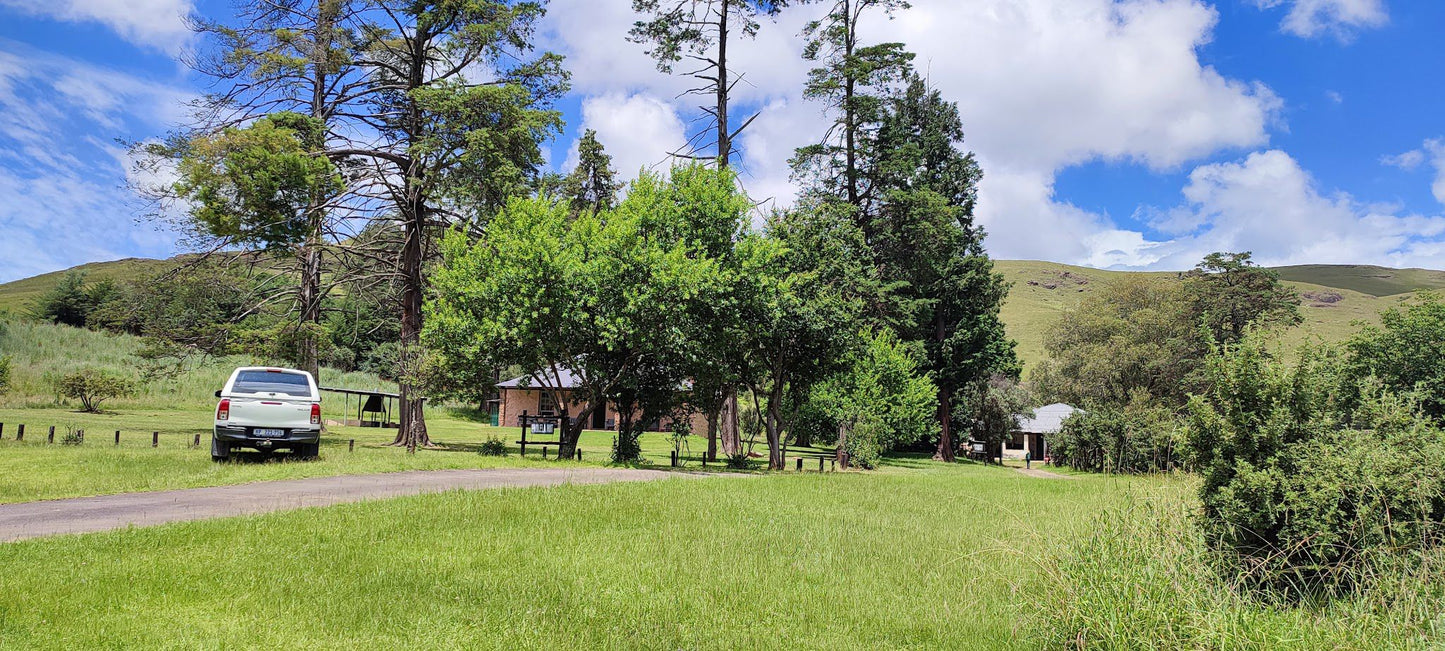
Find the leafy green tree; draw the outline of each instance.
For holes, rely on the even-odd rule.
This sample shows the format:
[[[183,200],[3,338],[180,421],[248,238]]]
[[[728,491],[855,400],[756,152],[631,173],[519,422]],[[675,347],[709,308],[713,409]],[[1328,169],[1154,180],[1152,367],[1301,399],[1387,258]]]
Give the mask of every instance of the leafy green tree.
[[[769,469],[782,470],[785,464],[785,433],[791,428],[797,409],[815,385],[845,367],[848,352],[856,346],[862,309],[876,288],[861,232],[843,211],[825,205],[815,209],[803,208],[773,215],[767,229],[769,251],[751,258],[760,267],[752,273],[759,283],[762,307],[743,347],[747,355],[750,375],[746,380],[755,400],[766,400],[762,417],[770,450]]]
[[[875,198],[862,169],[865,162],[877,156],[879,147],[872,137],[886,100],[911,69],[913,54],[906,51],[902,43],[863,44],[859,31],[864,17],[872,10],[880,10],[889,16],[910,6],[905,0],[834,0],[825,17],[806,24],[803,35],[806,40],[803,58],[821,64],[810,71],[803,97],[823,102],[829,111],[835,114],[834,122],[823,142],[800,148],[791,163],[796,177],[804,180],[805,190],[840,199],[866,213]]]
[[[1282,285],[1275,271],[1259,266],[1252,261],[1250,252],[1236,253],[1209,253],[1187,276],[1185,284],[1194,316],[1215,341],[1228,344],[1239,341],[1248,326],[1296,325],[1303,321],[1298,309],[1300,300],[1296,292]]]
[[[921,352],[901,340],[891,330],[863,332],[861,346],[850,353],[847,368],[813,387],[808,399],[835,430],[839,465],[845,468],[855,464],[865,468],[874,468],[884,452],[928,438],[936,411],[936,388],[921,368]]]
[[[971,435],[974,439],[984,442],[986,450],[998,450],[1008,436],[1017,430],[1019,415],[1031,413],[1036,402],[1031,392],[1021,386],[1015,377],[999,375],[988,378],[978,379],[963,388],[959,402],[969,410],[963,413],[972,421]]]
[[[191,216],[198,228],[233,243],[260,246],[267,249],[288,249],[306,242],[312,230],[312,216],[308,213],[315,196],[332,196],[340,192],[344,184],[336,167],[307,143],[324,127],[317,121],[295,113],[279,113],[261,118],[249,126],[226,128],[218,133],[198,136],[187,142],[178,169],[177,194],[191,203]]]
[[[98,369],[83,369],[65,375],[56,380],[56,391],[63,397],[80,400],[85,412],[98,413],[103,402],[109,399],[134,395],[136,388],[134,382],[116,374]]]
[[[729,47],[739,37],[752,39],[760,27],[759,18],[774,18],[788,4],[788,0],[633,0],[633,10],[647,17],[636,22],[629,34],[629,40],[649,46],[647,54],[655,60],[659,71],[671,74],[684,57],[695,61],[698,67],[686,73],[702,83],[686,93],[712,96],[712,103],[701,107],[712,123],[689,143],[689,150],[670,153],[682,157],[717,161],[720,166],[727,167],[731,162],[734,140],[758,115],[752,115],[734,130],[730,117],[731,94],[734,87],[743,77],[730,68]],[[712,152],[703,155],[696,141],[705,134],[712,134]]]
[[[1031,378],[1037,390],[1050,399],[1087,407],[1122,406],[1142,395],[1177,407],[1183,404],[1191,390],[1204,355],[1183,286],[1175,281],[1145,276],[1130,276],[1097,289],[1075,307],[1066,310],[1046,334],[1045,347],[1050,357],[1033,370]]]
[[[1425,412],[1438,423],[1445,423],[1445,299],[1440,294],[1425,292],[1409,305],[1390,308],[1381,313],[1381,325],[1367,325],[1347,342],[1354,374],[1361,378],[1372,376],[1379,379],[1389,389],[1397,393],[1414,395]]]
[[[601,143],[597,140],[595,130],[587,129],[578,144],[578,166],[561,181],[560,194],[569,201],[573,211],[579,213],[586,211],[594,214],[615,207],[621,188],[616,172],[612,167],[612,157],[605,152]]]
[[[515,199],[489,223],[485,239],[473,246],[457,231],[443,241],[444,262],[433,277],[436,297],[428,306],[427,342],[447,367],[469,364],[484,368],[520,367],[538,389],[552,393],[566,424],[560,445],[564,456],[572,452],[591,412],[606,402],[618,403],[628,418],[634,405],[643,407],[644,415],[678,400],[690,374],[688,328],[694,306],[726,289],[717,259],[703,245],[698,232],[711,225],[726,233],[738,230],[739,211],[707,211],[705,199],[689,193],[688,188],[731,184],[730,174],[713,172],[714,182],[689,185],[701,171],[678,170],[668,183],[647,174],[635,181],[627,198],[613,211],[572,216],[566,204],[545,198]],[[578,384],[568,400],[561,392],[567,374]]]

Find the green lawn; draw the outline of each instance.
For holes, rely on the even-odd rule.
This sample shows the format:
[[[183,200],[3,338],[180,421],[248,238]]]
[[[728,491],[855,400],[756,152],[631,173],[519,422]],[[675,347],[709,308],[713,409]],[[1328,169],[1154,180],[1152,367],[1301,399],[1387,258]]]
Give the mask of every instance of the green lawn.
[[[1174,485],[1166,480],[1089,477],[1067,481],[1026,478],[1011,469],[910,460],[879,472],[732,477],[652,483],[462,492],[0,545],[0,646],[8,648],[596,648],[1036,648],[1035,633],[1022,625],[1045,550],[1080,536],[1101,508],[1120,503],[1133,485]]]
[[[438,449],[423,449],[414,454],[388,446],[396,430],[331,426],[324,438],[319,461],[290,461],[284,452],[267,459],[243,451],[242,458],[223,464],[212,463],[209,456],[210,410],[127,410],[103,414],[84,414],[62,409],[0,409],[0,422],[5,424],[0,440],[0,503],[127,492],[235,484],[266,480],[427,469],[551,466],[559,462],[541,459],[542,449],[529,446],[527,458],[518,455],[519,428],[494,428],[466,419],[467,413],[443,409],[429,410],[429,432]],[[582,436],[583,465],[603,465],[609,462],[613,432],[589,431]],[[641,438],[644,458],[653,465],[669,466],[672,447],[669,433],[646,433]],[[476,449],[491,436],[503,439],[513,450],[506,458],[480,456]],[[707,441],[693,436],[683,461],[686,468],[700,468]],[[67,428],[85,429],[85,444],[71,447],[61,443]],[[49,426],[57,425],[56,444],[47,444]],[[15,441],[20,423],[27,424],[24,442]],[[152,448],[152,431],[160,431],[160,446]],[[122,430],[121,445],[114,445],[114,430]],[[202,446],[190,447],[199,433]],[[816,460],[809,460],[808,469],[816,470]],[[757,453],[766,455],[766,446],[758,446]],[[350,439],[356,439],[355,451],[350,451]],[[555,459],[555,445],[547,451]]]

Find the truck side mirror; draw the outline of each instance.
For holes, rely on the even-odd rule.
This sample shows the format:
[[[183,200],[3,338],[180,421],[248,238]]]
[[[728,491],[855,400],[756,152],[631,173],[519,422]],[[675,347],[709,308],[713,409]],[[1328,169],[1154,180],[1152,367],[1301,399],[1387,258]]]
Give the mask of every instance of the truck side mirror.
[[[216,390],[214,394],[216,398],[220,398],[222,395],[222,391],[220,390]]]

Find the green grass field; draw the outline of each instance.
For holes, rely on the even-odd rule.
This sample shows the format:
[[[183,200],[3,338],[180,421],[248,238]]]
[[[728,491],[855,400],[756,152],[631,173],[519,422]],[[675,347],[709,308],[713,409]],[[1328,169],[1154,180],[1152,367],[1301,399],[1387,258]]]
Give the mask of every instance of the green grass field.
[[[674,480],[657,483],[451,493],[265,515],[0,545],[0,647],[33,649],[114,647],[167,648],[1036,648],[1036,634],[1021,625],[1042,552],[1082,534],[1092,515],[1120,500],[1139,480],[1092,477],[1068,481],[1031,479],[1005,468],[906,461],[880,472]]]

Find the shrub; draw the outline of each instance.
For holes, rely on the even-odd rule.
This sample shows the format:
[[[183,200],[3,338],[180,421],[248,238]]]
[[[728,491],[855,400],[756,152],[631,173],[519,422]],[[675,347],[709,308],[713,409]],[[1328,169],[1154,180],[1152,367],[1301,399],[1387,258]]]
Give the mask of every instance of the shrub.
[[[619,464],[634,463],[641,459],[640,432],[632,428],[621,428],[615,438],[612,453],[612,461]]]
[[[61,442],[62,445],[77,446],[83,444],[84,431],[72,426],[67,425],[65,434],[62,435]]]
[[[1136,401],[1122,408],[1102,407],[1076,413],[1065,421],[1062,430],[1049,441],[1048,451],[1054,463],[1085,471],[1113,473],[1143,473],[1171,471],[1179,464],[1182,434],[1174,416],[1168,409]]]
[[[1445,435],[1431,426],[1411,398],[1388,393],[1376,382],[1357,386],[1346,380],[1341,357],[1332,349],[1307,349],[1296,366],[1287,366],[1267,355],[1258,336],[1249,335],[1238,345],[1223,349],[1207,361],[1208,391],[1191,402],[1190,448],[1203,474],[1204,528],[1212,544],[1230,554],[1251,584],[1292,596],[1334,594],[1354,589],[1368,568],[1393,561],[1397,553],[1414,554],[1433,548],[1445,535]]]
[[[9,390],[11,382],[11,377],[13,362],[12,357],[8,356],[0,356],[0,394],[3,394]]]
[[[741,451],[726,458],[726,467],[730,469],[741,470],[752,470],[756,468],[758,464],[745,452]]]
[[[59,394],[68,398],[80,400],[85,412],[99,412],[101,403],[109,399],[134,395],[136,387],[131,380],[109,372],[96,369],[85,369],[62,376],[56,383],[56,388]]]
[[[488,456],[503,457],[507,456],[509,451],[506,443],[495,435],[491,435],[479,448],[479,453],[484,456]]]

